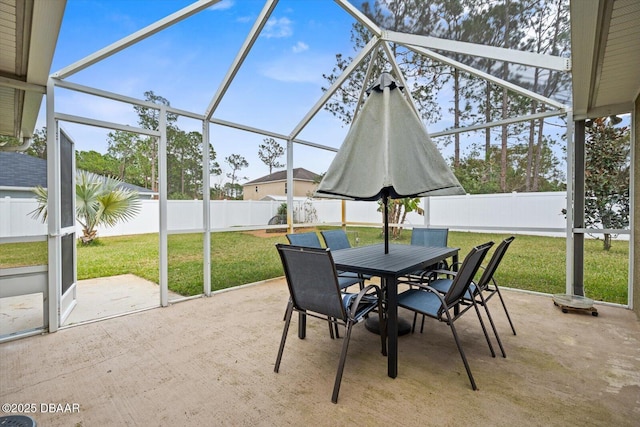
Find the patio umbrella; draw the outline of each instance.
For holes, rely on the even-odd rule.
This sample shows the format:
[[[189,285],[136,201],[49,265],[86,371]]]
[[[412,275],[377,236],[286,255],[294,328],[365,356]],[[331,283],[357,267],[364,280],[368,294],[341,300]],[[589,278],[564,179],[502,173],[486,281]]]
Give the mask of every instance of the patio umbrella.
[[[466,193],[438,150],[431,140],[423,123],[401,92],[403,88],[390,74],[384,72],[367,92],[368,96],[358,116],[352,125],[342,145],[315,192],[318,197],[340,198],[352,200],[373,201],[382,199],[384,207],[384,221],[385,253],[388,253],[388,199],[444,195],[458,195]]]

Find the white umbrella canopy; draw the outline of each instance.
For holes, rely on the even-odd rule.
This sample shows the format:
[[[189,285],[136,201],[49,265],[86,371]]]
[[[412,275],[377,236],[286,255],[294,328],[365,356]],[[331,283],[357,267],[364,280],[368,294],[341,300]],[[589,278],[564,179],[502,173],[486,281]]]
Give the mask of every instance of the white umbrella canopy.
[[[386,196],[394,199],[412,197],[465,194],[464,190],[429,136],[423,123],[416,115],[406,98],[399,92],[402,88],[388,73],[384,73],[378,79],[375,85],[368,90],[369,95],[339,150],[315,192],[318,197],[340,198],[358,200],[377,200]]]
[[[369,95],[339,150],[315,192],[318,197],[371,201],[382,198],[385,210],[385,253],[388,253],[388,237],[387,208],[388,198],[396,199],[408,197],[415,197],[465,194],[464,190],[435,145],[431,140],[424,125],[401,92],[402,88],[389,73],[383,73],[372,87],[366,91]]]

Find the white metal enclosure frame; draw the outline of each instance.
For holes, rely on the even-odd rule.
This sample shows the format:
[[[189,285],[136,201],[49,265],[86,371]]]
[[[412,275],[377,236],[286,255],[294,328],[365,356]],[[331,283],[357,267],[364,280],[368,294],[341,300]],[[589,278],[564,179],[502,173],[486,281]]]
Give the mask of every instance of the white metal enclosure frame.
[[[73,83],[66,79],[80,71],[138,42],[219,2],[221,0],[200,0],[52,74],[47,87],[47,144],[51,148],[56,142],[54,131],[57,121],[70,122],[148,135],[158,138],[159,155],[160,243],[160,305],[168,306],[167,213],[166,114],[171,113],[202,121],[203,149],[203,196],[204,278],[203,295],[211,295],[210,231],[209,192],[209,144],[212,139],[210,124],[229,127],[287,141],[287,188],[293,188],[293,157],[294,143],[336,152],[335,148],[299,139],[300,133],[342,85],[356,68],[371,58],[367,79],[377,50],[382,50],[398,78],[404,82],[404,78],[388,44],[400,44],[417,53],[489,81],[496,85],[543,103],[550,109],[546,112],[432,134],[436,137],[547,117],[566,115],[568,124],[567,137],[569,144],[568,157],[572,160],[572,111],[568,106],[451,59],[430,49],[473,55],[564,72],[571,71],[571,59],[508,49],[383,30],[346,0],[334,0],[338,5],[371,32],[373,38],[357,55],[344,71],[288,134],[282,134],[265,129],[260,129],[215,118],[214,114],[230,85],[277,5],[278,0],[267,0],[250,31],[205,111],[200,114],[164,106]],[[160,110],[160,130],[156,131],[56,112],[54,104],[55,87]],[[567,188],[568,199],[567,228],[567,293],[573,291],[572,249],[573,227],[572,222],[573,192],[571,161],[568,161]],[[49,307],[51,331],[58,328],[53,318],[59,307],[59,302],[51,298]],[[59,194],[59,184],[49,180],[50,193]],[[289,208],[293,205],[293,191],[287,194]],[[288,209],[288,225],[292,227],[292,209]],[[411,94],[405,91],[412,106]],[[53,282],[48,289],[58,286]],[[365,96],[361,92],[360,101]]]

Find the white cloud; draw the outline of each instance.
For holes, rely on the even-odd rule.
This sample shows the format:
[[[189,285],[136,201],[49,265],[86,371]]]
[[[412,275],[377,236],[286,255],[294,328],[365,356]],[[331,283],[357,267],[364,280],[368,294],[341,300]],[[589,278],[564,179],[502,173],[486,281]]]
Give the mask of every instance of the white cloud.
[[[282,18],[272,18],[267,21],[261,34],[265,37],[270,38],[280,38],[289,37],[293,34],[292,23],[288,18],[284,17]]]
[[[298,41],[292,48],[293,53],[299,53],[305,51],[309,49],[309,46],[305,43],[301,41]]]
[[[230,8],[234,6],[234,1],[232,0],[223,0],[219,2],[208,8],[208,10],[225,10]]]
[[[286,82],[307,83],[322,84],[326,83],[322,77],[322,73],[330,71],[333,64],[333,57],[326,55],[306,55],[302,58],[298,56],[287,56],[276,59],[264,64],[260,73],[269,78],[279,81]]]

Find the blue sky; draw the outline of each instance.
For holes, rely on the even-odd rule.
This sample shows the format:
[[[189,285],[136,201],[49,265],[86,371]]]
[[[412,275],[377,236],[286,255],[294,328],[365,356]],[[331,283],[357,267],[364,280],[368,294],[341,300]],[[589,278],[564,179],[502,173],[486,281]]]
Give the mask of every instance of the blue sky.
[[[270,19],[216,111],[213,117],[288,135],[323,94],[321,87],[328,85],[321,76],[332,71],[337,53],[354,57],[350,31],[355,20],[332,0],[280,0]],[[265,0],[225,0],[69,77],[69,81],[141,99],[148,90],[169,100],[172,106],[200,114],[204,113],[263,7]],[[55,72],[191,4],[195,0],[68,0],[51,71]],[[265,136],[212,125],[210,138],[224,175],[213,179],[213,183],[223,184],[230,169],[223,159],[232,154],[241,154],[250,164],[237,175],[253,180],[269,173],[268,167],[258,158],[258,148]],[[135,126],[138,118],[131,105],[58,89],[54,98],[57,112]],[[322,109],[298,137],[322,145],[339,148],[348,130],[343,123]],[[106,152],[108,130],[63,122],[63,127],[74,140],[78,150]],[[333,152],[295,144],[294,149],[294,167],[302,167],[317,173],[325,173],[334,156]],[[438,123],[428,125],[427,130],[434,133],[452,126],[452,117],[447,111],[452,102],[443,90],[441,102],[443,117]],[[180,119],[177,126],[186,131],[202,131],[201,123],[191,119]],[[484,138],[482,133],[463,134],[463,152],[470,150],[470,142]],[[444,147],[442,139],[436,140],[446,159],[452,156],[452,146]],[[37,127],[45,126],[43,105]]]
[[[281,0],[213,117],[285,134],[289,134],[322,95],[321,86],[327,86],[321,74],[331,72],[337,53],[353,55],[350,32],[354,19],[331,0]],[[264,0],[224,0],[214,6],[201,12],[69,77],[69,81],[141,99],[145,91],[151,90],[169,100],[172,106],[197,113],[204,113],[264,5]],[[52,66],[53,73],[190,4],[190,0],[68,0]],[[228,172],[224,157],[238,153],[248,159],[249,167],[240,171],[240,175],[255,179],[268,173],[268,168],[257,156],[258,146],[265,137],[212,125],[211,136],[218,163]],[[57,89],[55,99],[56,111],[136,126],[137,116],[130,105]],[[298,137],[337,149],[343,140],[347,130],[342,123],[327,113],[321,112]],[[75,141],[77,150],[107,152],[107,130],[64,122],[63,127]],[[294,165],[323,174],[334,156],[333,152],[296,145],[294,151]],[[183,129],[201,131],[201,124],[195,120],[181,119],[178,124]],[[38,128],[44,125],[44,103]]]

